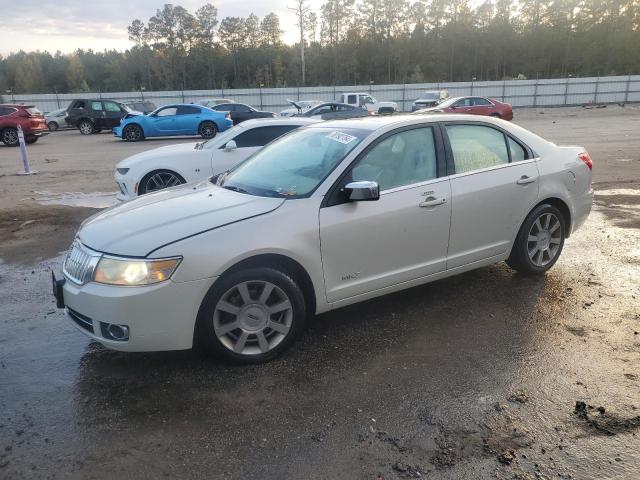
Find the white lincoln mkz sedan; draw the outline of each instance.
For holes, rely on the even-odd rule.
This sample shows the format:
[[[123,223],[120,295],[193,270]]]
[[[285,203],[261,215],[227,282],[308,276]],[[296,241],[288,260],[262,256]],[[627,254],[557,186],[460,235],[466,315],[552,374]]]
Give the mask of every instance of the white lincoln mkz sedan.
[[[522,128],[498,119],[443,114],[429,117],[401,116],[320,122],[284,135],[218,179],[161,190],[107,210],[84,222],[63,265],[64,279],[53,281],[57,303],[83,333],[111,348],[126,351],[189,349],[197,341],[219,356],[239,362],[260,362],[280,354],[303,329],[308,316],[501,261],[523,273],[540,274],[551,268],[560,256],[565,239],[585,221],[592,206],[591,159],[582,147],[558,147]]]

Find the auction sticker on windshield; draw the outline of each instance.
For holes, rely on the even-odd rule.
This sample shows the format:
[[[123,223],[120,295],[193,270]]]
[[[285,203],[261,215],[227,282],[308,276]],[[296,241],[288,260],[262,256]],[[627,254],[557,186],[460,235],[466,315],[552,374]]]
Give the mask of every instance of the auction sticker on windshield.
[[[337,141],[343,144],[347,144],[351,142],[356,139],[356,137],[348,134],[336,131],[334,131],[327,135],[327,138]]]

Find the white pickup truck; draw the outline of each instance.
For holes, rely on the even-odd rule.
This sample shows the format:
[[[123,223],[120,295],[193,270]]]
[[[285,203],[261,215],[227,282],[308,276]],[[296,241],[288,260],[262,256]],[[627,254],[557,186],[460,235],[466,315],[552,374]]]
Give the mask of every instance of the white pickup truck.
[[[343,103],[359,106],[371,112],[379,114],[392,114],[398,111],[397,103],[393,102],[382,102],[377,100],[367,93],[358,92],[360,93],[343,93],[340,100]]]

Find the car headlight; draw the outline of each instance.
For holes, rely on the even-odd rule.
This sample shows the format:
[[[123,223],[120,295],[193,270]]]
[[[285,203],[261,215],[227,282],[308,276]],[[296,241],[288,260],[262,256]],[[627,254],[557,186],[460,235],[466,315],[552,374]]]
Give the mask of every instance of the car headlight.
[[[117,172],[122,175],[126,175],[130,169],[131,168],[116,168]]]
[[[147,260],[127,259],[120,259],[103,256],[99,261],[94,271],[93,280],[98,283],[123,286],[139,286],[155,284],[168,280],[179,264],[182,258],[174,258]]]

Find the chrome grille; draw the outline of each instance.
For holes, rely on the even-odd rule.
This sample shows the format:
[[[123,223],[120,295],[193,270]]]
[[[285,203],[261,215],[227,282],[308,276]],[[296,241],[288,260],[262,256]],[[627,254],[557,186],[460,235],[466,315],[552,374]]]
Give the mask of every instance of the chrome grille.
[[[63,271],[68,278],[75,283],[82,285],[90,281],[95,267],[101,255],[84,247],[77,239],[73,244],[64,262]]]

